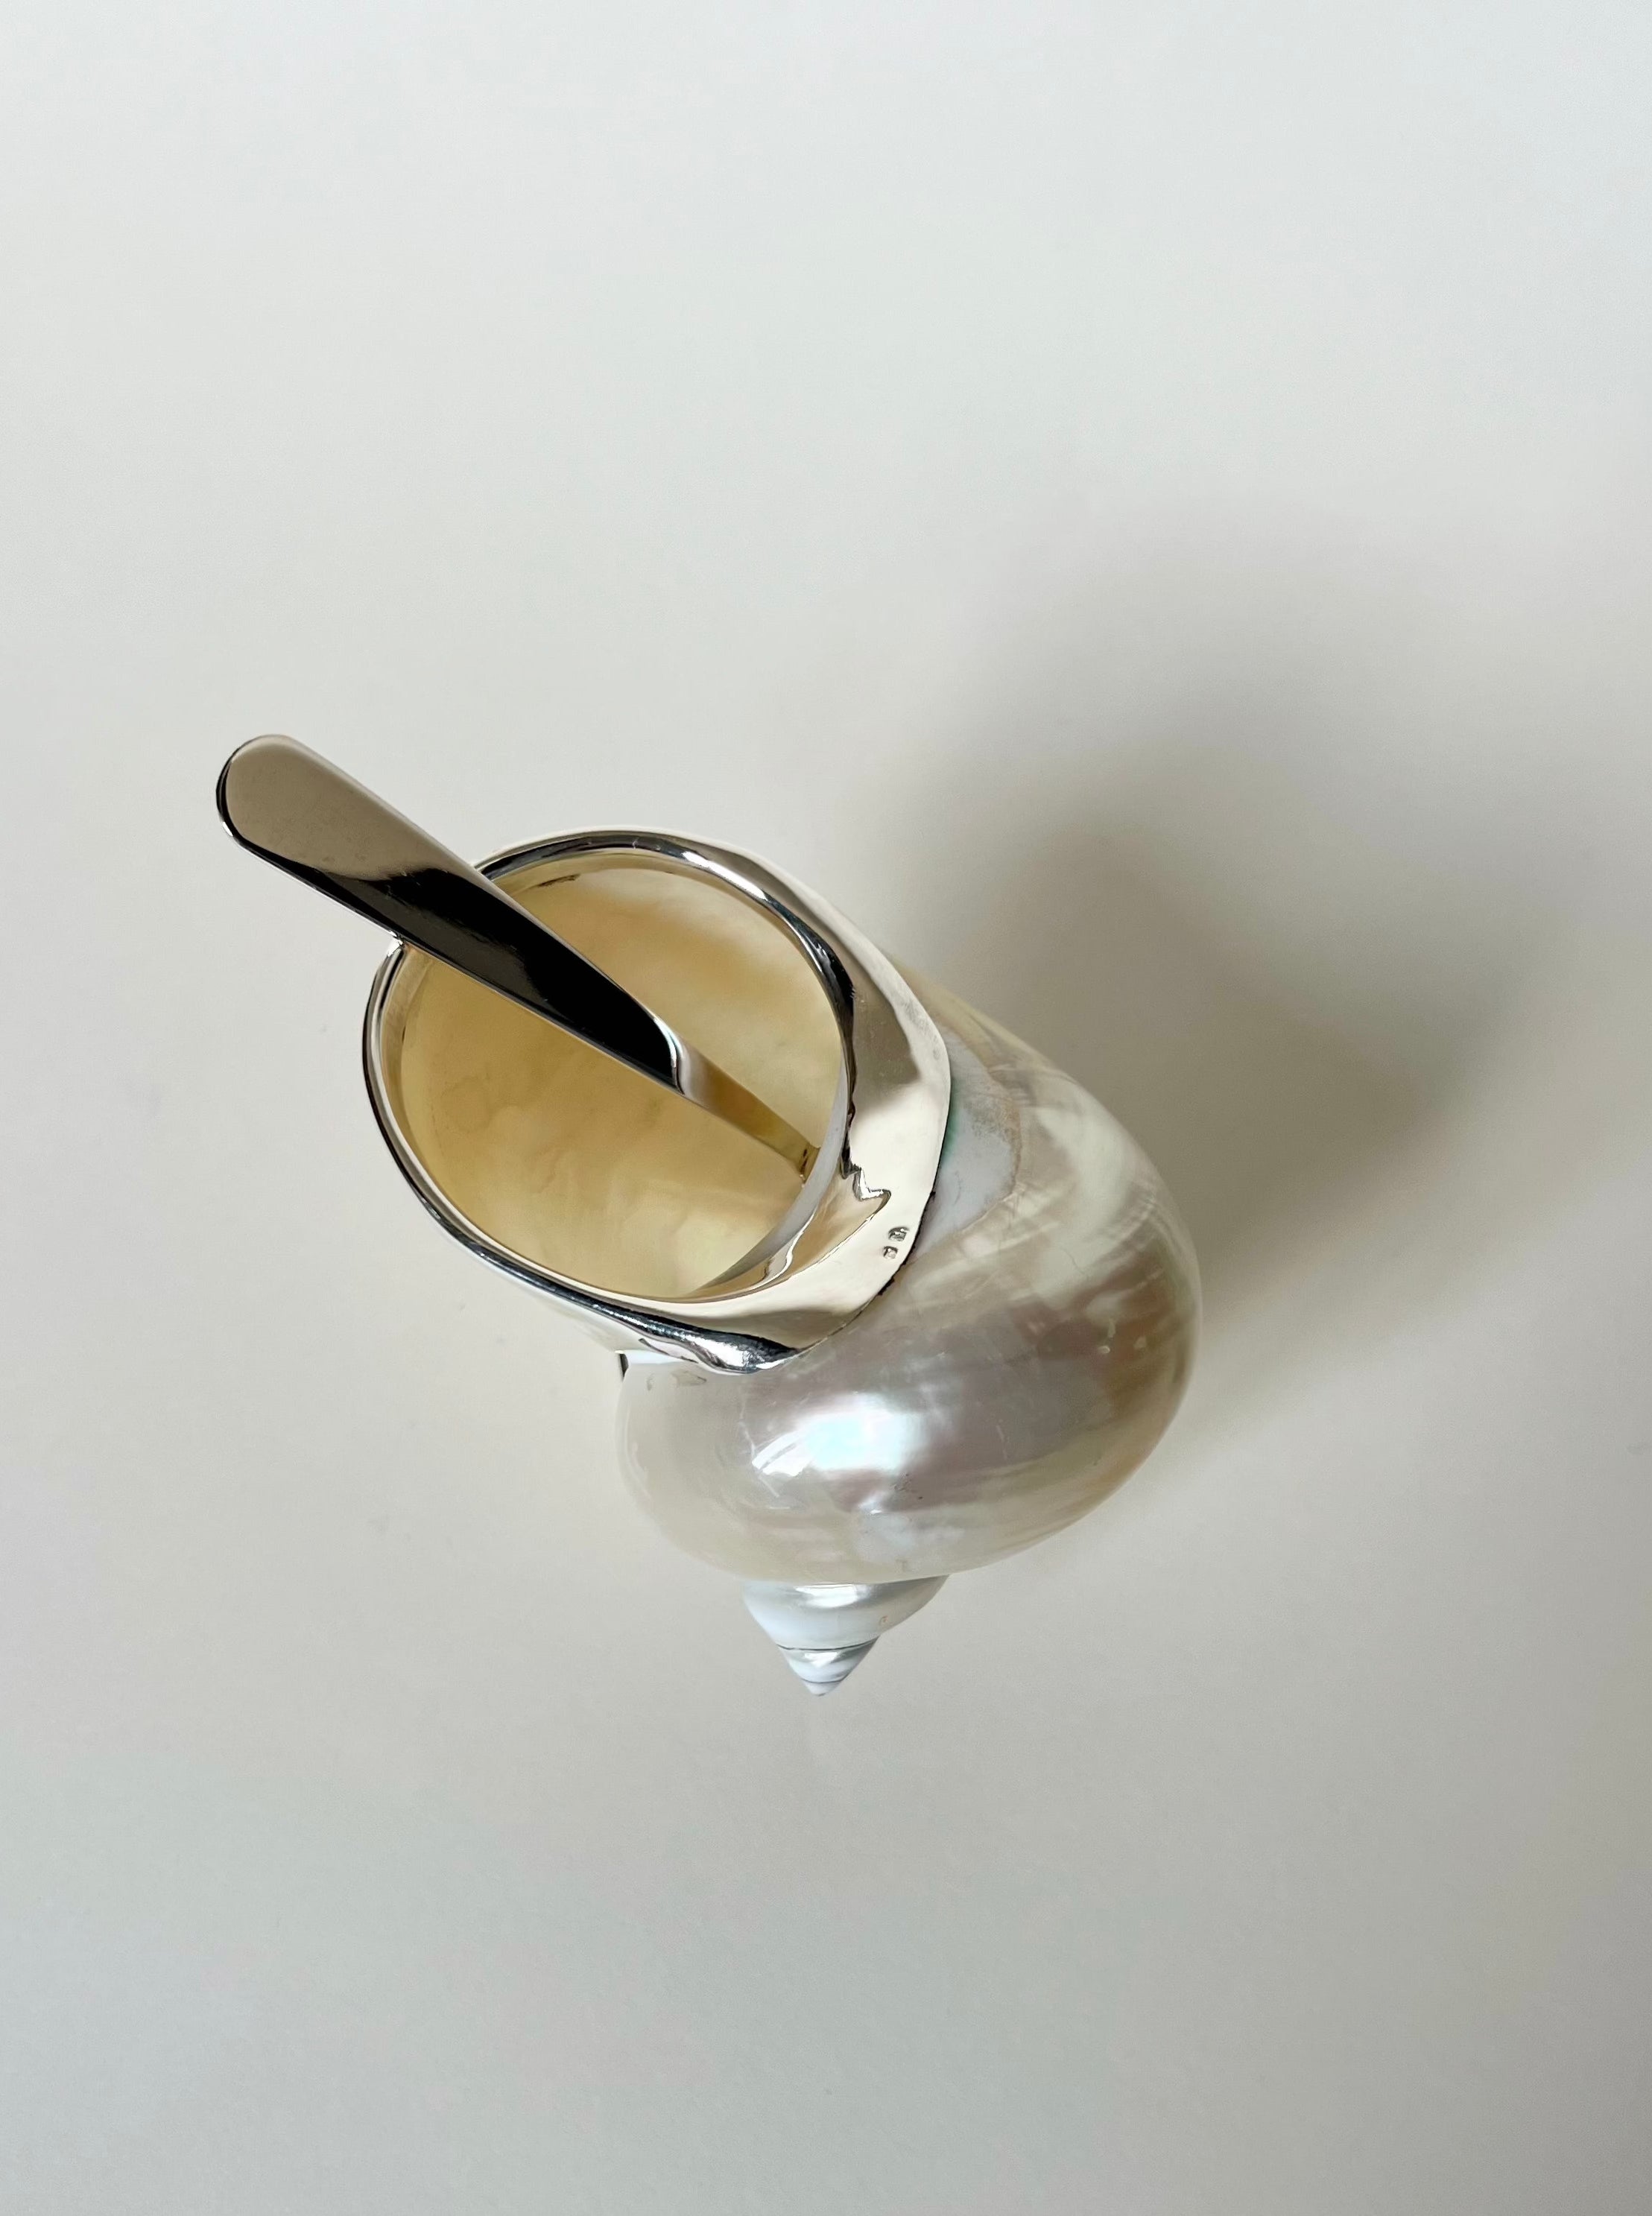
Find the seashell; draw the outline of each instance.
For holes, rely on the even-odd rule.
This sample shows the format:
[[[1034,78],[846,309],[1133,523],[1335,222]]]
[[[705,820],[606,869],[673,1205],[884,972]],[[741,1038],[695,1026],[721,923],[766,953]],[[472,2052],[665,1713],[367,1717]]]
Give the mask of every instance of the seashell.
[[[840,1684],[880,1635],[932,1600],[945,1579],[1028,1547],[1082,1517],[1143,1461],[1168,1425],[1187,1383],[1197,1332],[1198,1287],[1192,1247],[1157,1176],[1130,1137],[1082,1087],[1015,1037],[937,987],[903,971],[810,892],[750,857],[660,834],[601,830],[513,850],[483,865],[568,942],[671,1023],[819,1148],[807,1174],[693,1105],[422,954],[402,946],[380,968],[367,1006],[364,1060],[375,1113],[399,1166],[440,1223],[475,1253],[574,1314],[620,1353],[620,1458],[637,1499],[676,1545],[743,1580],[749,1610],[812,1692]]]

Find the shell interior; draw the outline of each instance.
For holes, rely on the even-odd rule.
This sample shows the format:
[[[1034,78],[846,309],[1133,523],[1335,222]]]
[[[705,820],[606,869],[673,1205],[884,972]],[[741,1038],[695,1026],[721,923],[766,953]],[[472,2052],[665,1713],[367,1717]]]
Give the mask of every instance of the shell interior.
[[[383,1026],[385,1095],[403,1138],[433,1184],[468,1221],[526,1264],[596,1290],[632,1299],[686,1300],[710,1291],[774,1237],[799,1198],[800,1176],[776,1154],[678,1096],[448,967],[409,949],[396,977]],[[828,1140],[841,1099],[846,1057],[837,1012],[815,963],[785,926],[715,879],[648,857],[597,850],[509,871],[499,880],[560,936],[629,989],[817,1145]]]

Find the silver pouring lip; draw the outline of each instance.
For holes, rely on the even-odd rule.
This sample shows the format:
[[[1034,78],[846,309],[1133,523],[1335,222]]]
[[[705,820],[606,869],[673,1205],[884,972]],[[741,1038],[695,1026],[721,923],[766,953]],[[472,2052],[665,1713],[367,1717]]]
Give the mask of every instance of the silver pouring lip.
[[[793,1204],[771,1234],[718,1279],[687,1298],[638,1298],[563,1275],[511,1249],[465,1215],[427,1167],[398,1113],[396,1074],[412,977],[406,946],[395,946],[376,975],[365,1015],[364,1069],[373,1111],[395,1160],[422,1203],[447,1232],[483,1259],[573,1309],[613,1345],[675,1354],[717,1370],[752,1371],[781,1362],[851,1322],[895,1277],[910,1251],[934,1186],[950,1105],[951,1076],[946,1047],[931,1017],[894,965],[825,903],[776,870],[733,851],[664,833],[620,829],[583,832],[509,849],[478,865],[483,877],[528,887],[584,863],[669,871],[708,880],[751,905],[808,957],[835,1019],[841,1047],[841,1076],[830,1123]]]

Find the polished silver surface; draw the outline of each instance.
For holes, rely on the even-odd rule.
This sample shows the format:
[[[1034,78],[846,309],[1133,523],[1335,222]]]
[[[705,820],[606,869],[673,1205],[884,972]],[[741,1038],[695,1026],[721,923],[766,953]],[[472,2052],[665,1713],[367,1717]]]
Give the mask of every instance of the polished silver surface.
[[[661,869],[705,878],[749,904],[803,951],[821,982],[840,1030],[842,1076],[829,1130],[784,1222],[742,1266],[687,1299],[639,1299],[558,1273],[512,1250],[465,1216],[427,1169],[397,1110],[397,1074],[410,996],[417,979],[404,946],[392,951],[376,976],[365,1015],[364,1066],[373,1110],[398,1166],[435,1220],[477,1255],[575,1311],[615,1349],[676,1355],[708,1370],[749,1374],[784,1362],[849,1324],[892,1283],[913,1251],[933,1191],[952,1098],[947,1050],[922,1000],[894,964],[831,908],[782,873],[740,853],[664,833],[599,829],[518,847],[480,865],[484,877],[528,889],[586,867]]]
[[[608,976],[558,937],[510,895],[323,757],[290,738],[271,734],[246,742],[225,764],[216,792],[220,816],[238,843],[324,894],[690,1101],[761,1142],[808,1176],[816,1150],[798,1131]]]

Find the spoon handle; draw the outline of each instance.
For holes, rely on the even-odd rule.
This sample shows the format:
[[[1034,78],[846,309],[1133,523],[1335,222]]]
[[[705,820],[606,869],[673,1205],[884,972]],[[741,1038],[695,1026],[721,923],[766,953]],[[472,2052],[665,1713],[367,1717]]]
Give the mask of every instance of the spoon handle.
[[[756,1139],[807,1174],[816,1151],[802,1135],[605,973],[559,939],[517,901],[329,761],[288,737],[268,735],[246,742],[225,763],[216,790],[219,816],[239,844],[345,905]]]

